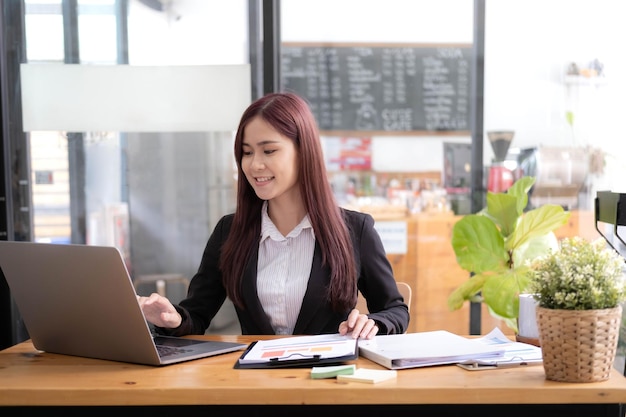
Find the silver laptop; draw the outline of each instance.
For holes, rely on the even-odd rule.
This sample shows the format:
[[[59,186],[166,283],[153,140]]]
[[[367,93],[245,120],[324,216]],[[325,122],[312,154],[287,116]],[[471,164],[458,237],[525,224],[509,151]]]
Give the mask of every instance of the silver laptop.
[[[222,341],[209,341],[175,337],[153,336],[137,300],[135,289],[120,252],[113,247],[6,241],[0,241],[0,266],[33,344],[39,350],[54,353],[150,365],[163,365],[211,356],[244,349],[247,345]]]

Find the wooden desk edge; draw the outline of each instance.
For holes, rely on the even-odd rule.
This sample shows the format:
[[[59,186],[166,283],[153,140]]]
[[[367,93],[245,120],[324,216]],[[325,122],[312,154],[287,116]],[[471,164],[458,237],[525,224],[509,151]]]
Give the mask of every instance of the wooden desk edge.
[[[400,370],[397,379],[377,384],[340,383],[335,380],[310,380],[309,369],[238,370],[232,368],[240,352],[163,367],[155,367],[40,353],[27,341],[0,352],[0,406],[46,405],[51,406],[82,405],[241,405],[408,404],[611,404],[626,403],[626,379],[615,369],[608,381],[585,384],[574,384],[545,381],[542,366],[534,367],[470,372],[454,366]],[[201,338],[248,343],[259,338],[252,336],[211,336]],[[382,368],[366,359],[362,358],[354,362],[359,367]],[[80,385],[64,384],[64,381],[92,381],[95,374],[100,381]],[[497,381],[512,382],[511,375],[521,375],[520,384],[509,385]],[[165,376],[170,384],[163,385],[161,379]],[[212,381],[213,385],[204,384],[202,378]],[[485,386],[471,386],[475,380]],[[53,381],[46,385],[41,379]],[[488,381],[493,377],[497,378],[494,383]]]

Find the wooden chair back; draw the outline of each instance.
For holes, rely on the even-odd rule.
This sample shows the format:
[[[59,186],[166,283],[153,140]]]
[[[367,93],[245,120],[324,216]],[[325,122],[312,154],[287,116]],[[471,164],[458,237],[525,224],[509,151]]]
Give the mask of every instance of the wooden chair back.
[[[400,293],[403,297],[405,302],[409,308],[409,312],[410,310],[412,291],[410,285],[404,282],[396,282]],[[368,313],[367,305],[365,299],[359,291],[356,308],[362,313]]]

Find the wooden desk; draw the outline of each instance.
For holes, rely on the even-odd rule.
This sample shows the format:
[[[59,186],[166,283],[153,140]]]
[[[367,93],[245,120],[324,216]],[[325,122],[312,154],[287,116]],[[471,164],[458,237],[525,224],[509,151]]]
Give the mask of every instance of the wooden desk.
[[[15,413],[58,415],[94,415],[96,405],[111,413],[130,406],[135,415],[171,415],[175,406],[185,409],[176,415],[184,416],[292,415],[304,416],[328,412],[332,415],[350,416],[379,415],[442,415],[485,416],[522,411],[533,415],[576,416],[620,415],[620,403],[626,403],[626,380],[616,369],[608,381],[588,384],[559,383],[545,380],[543,368],[539,366],[483,371],[467,371],[453,365],[398,371],[398,379],[377,384],[339,383],[335,379],[313,380],[309,377],[310,369],[235,370],[233,366],[240,352],[163,367],[154,367],[36,352],[31,343],[27,341],[0,352],[0,413],[5,416]],[[257,338],[248,336],[202,336],[208,339],[249,342]],[[355,362],[357,366],[378,369],[383,368],[361,357]]]

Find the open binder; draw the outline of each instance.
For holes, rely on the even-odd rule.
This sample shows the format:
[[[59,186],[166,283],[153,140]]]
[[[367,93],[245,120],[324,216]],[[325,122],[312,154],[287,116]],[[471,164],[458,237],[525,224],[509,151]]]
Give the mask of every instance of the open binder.
[[[265,369],[291,367],[310,367],[337,364],[356,359],[358,355],[358,341],[350,336],[342,336],[338,334],[328,334],[312,336],[298,336],[256,341],[250,344],[235,364],[234,369]]]
[[[465,364],[467,369],[489,369],[498,367],[541,363],[541,349],[535,346],[511,341],[496,327],[492,332],[480,338],[466,338],[443,330],[427,332],[377,336],[370,340],[363,340],[359,342],[359,351],[360,355],[390,369],[401,369],[451,364]]]

